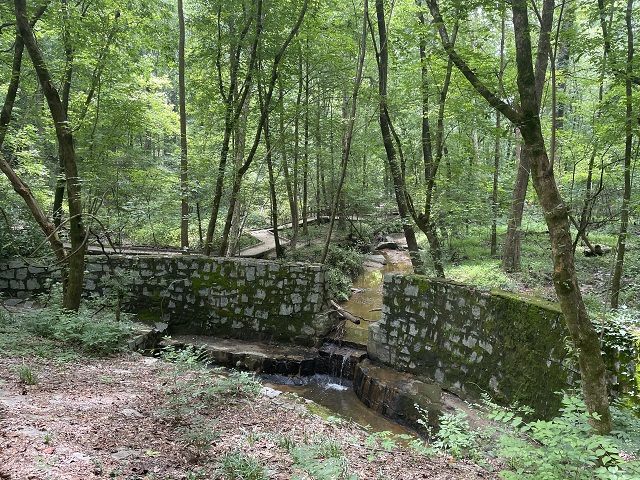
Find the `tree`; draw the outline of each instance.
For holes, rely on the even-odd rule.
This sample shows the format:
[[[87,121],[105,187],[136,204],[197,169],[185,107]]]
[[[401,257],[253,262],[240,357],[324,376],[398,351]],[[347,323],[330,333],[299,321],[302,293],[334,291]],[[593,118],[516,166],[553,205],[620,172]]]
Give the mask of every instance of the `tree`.
[[[179,102],[180,132],[180,147],[181,145],[180,165],[181,216],[181,248],[186,251],[189,246],[189,214],[188,199],[189,187],[188,178],[187,135],[186,101],[185,84],[185,26],[183,0],[178,0],[179,45],[178,50]]]
[[[341,168],[337,187],[335,192],[329,220],[329,225],[327,234],[319,263],[325,263],[327,256],[340,201],[342,188],[346,177],[348,163],[351,149],[356,118],[357,102],[358,95],[362,79],[366,49],[367,28],[369,12],[368,7],[368,0],[364,0],[362,28],[359,47],[359,51],[352,94],[348,97],[345,91],[342,108],[342,114],[344,126],[342,133]]]
[[[554,267],[553,280],[560,307],[578,357],[584,399],[589,412],[596,415],[590,419],[596,433],[607,434],[611,429],[611,415],[609,409],[605,367],[600,351],[600,344],[598,335],[589,319],[578,284],[573,255],[568,208],[559,191],[552,166],[549,161],[541,126],[539,100],[533,63],[527,0],[512,0],[511,5],[516,52],[517,84],[521,108],[516,109],[499,98],[490,90],[452,46],[436,0],[427,0],[444,49],[460,71],[483,98],[494,108],[499,111],[520,129],[524,142],[523,150],[530,162],[533,183],[548,227]]]
[[[393,181],[395,196],[400,218],[410,254],[415,273],[424,273],[423,266],[407,202],[404,172],[402,158],[398,159],[398,152],[394,143],[391,119],[387,103],[388,63],[388,42],[384,6],[383,0],[375,0],[375,6],[379,44],[376,51],[376,57],[378,68],[379,105],[379,119],[382,137],[388,163]]]
[[[219,5],[217,15],[218,44],[215,61],[217,72],[220,95],[223,100],[225,109],[224,132],[217,172],[212,210],[206,233],[204,249],[205,255],[210,255],[212,250],[214,233],[221,204],[231,139],[234,127],[240,116],[252,86],[258,45],[262,32],[263,0],[257,0],[250,10],[243,8],[239,35],[230,46],[228,60],[229,66],[227,86],[224,82],[225,75],[222,69],[223,48],[222,41],[223,22],[222,24],[223,4]],[[229,29],[233,35],[237,30],[236,20],[231,14],[229,18]],[[243,58],[246,62],[243,77],[242,62]],[[249,33],[252,25],[254,25],[251,37]],[[248,49],[245,43],[249,44]]]
[[[77,167],[73,134],[64,105],[57,90],[52,81],[51,75],[36,39],[27,16],[26,0],[15,0],[16,24],[23,42],[31,58],[50,111],[55,128],[58,145],[59,156],[64,167],[69,211],[69,216],[71,251],[64,259],[68,264],[68,271],[63,277],[64,296],[63,307],[70,310],[78,310],[80,303],[83,285],[84,269],[84,256],[87,235],[83,221],[81,190],[81,183]]]
[[[628,232],[631,191],[631,167],[633,138],[634,134],[633,125],[637,120],[633,115],[633,98],[632,81],[634,54],[632,15],[633,11],[633,0],[627,0],[625,18],[627,37],[627,53],[625,73],[625,103],[626,107],[625,124],[624,176],[624,186],[621,210],[620,225],[617,242],[617,249],[614,272],[611,287],[611,307],[617,309],[619,305],[619,296]]]

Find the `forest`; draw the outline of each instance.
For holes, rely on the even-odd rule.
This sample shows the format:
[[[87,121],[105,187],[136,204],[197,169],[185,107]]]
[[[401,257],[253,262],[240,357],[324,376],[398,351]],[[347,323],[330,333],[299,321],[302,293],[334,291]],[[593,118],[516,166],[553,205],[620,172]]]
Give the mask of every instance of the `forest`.
[[[460,2],[456,0],[145,0],[14,0],[0,3],[0,151],[0,257],[41,256],[65,266],[64,307],[79,309],[86,244],[173,247],[189,253],[232,257],[253,240],[246,232],[291,224],[275,236],[277,256],[295,258],[295,246],[322,245],[311,260],[326,263],[331,239],[363,251],[388,233],[403,233],[415,272],[541,295],[558,301],[573,342],[591,425],[602,434],[612,429],[597,327],[615,317],[629,323],[629,332],[638,331],[638,194],[636,164],[640,147],[638,91],[640,80],[635,53],[638,7],[633,1],[530,0]]]

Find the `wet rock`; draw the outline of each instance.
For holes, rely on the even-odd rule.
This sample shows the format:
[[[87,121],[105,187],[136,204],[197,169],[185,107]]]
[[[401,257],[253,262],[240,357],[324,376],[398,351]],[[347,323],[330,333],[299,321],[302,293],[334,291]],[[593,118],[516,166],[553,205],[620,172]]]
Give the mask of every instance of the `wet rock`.
[[[385,241],[378,243],[378,244],[375,249],[376,250],[397,250],[399,247],[397,243],[393,241]]]
[[[368,255],[365,257],[365,261],[370,261],[368,262],[376,263],[382,265],[386,265],[387,263],[386,258],[382,255]]]
[[[363,404],[384,416],[418,431],[424,431],[424,427],[417,420],[423,420],[423,414],[416,405],[423,411],[428,412],[428,425],[437,426],[439,417],[443,409],[441,400],[442,390],[438,385],[419,378],[413,375],[396,371],[376,364],[366,359],[357,365],[353,383],[354,391]]]

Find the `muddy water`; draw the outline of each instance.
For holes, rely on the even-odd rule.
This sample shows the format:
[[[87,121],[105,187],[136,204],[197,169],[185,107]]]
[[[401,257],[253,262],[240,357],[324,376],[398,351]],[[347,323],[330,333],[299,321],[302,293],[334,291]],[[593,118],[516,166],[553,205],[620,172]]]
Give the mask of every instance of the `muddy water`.
[[[367,408],[357,397],[349,381],[322,375],[315,375],[308,378],[299,378],[295,379],[270,376],[264,379],[266,385],[281,391],[290,392],[317,403],[347,419],[378,432],[389,431],[395,434],[414,434],[405,428]],[[366,346],[369,325],[381,318],[383,276],[388,273],[410,273],[412,269],[407,252],[393,251],[385,251],[386,265],[370,262],[365,262],[365,271],[353,284],[355,292],[350,299],[341,304],[347,311],[363,319],[358,326],[350,322],[346,323],[344,340]]]
[[[280,391],[295,393],[299,396],[319,404],[343,418],[354,422],[375,432],[389,431],[395,434],[415,435],[414,433],[369,409],[359,400],[354,392],[350,381],[324,375],[315,375],[311,377],[293,379],[285,377],[271,375],[262,377],[264,385]]]
[[[345,310],[363,319],[359,325],[347,321],[344,340],[364,345],[367,343],[369,325],[373,322],[380,320],[382,303],[382,284],[383,276],[388,273],[412,273],[412,267],[407,252],[387,250],[383,252],[387,262],[385,266],[371,262],[365,262],[365,272],[354,281],[353,288],[355,292],[348,301],[340,304]]]

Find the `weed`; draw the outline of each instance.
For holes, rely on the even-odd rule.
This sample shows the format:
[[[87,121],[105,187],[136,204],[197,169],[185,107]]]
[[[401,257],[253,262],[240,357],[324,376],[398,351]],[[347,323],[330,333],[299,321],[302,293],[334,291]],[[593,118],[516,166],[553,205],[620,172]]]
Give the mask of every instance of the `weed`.
[[[362,256],[354,250],[346,248],[342,248],[331,244],[324,264],[328,266],[328,286],[330,297],[340,300],[345,300],[349,298],[352,281],[363,272],[363,263]],[[313,246],[296,249],[290,253],[287,259],[293,261],[319,262],[322,251],[322,245],[311,245]]]
[[[334,441],[324,442],[299,445],[290,452],[294,460],[296,466],[307,473],[312,479],[321,480],[332,480],[336,479],[347,480],[353,480],[358,478],[348,473],[348,466],[346,457],[342,453],[340,448]]]
[[[296,445],[295,441],[291,436],[287,435],[281,435],[283,436],[279,436],[276,440],[277,445],[287,451],[291,451]]]
[[[233,480],[267,480],[270,476],[264,465],[255,459],[237,451],[233,451],[224,455],[224,456],[217,466],[218,474],[222,475],[224,479]]]
[[[220,439],[220,433],[214,428],[217,421],[207,421],[203,417],[198,417],[187,427],[181,428],[180,442],[194,451],[197,457],[200,457],[204,455],[211,449],[214,442]]]
[[[22,364],[17,366],[16,370],[18,374],[20,382],[26,385],[35,385],[38,381],[38,377],[35,371],[25,363],[24,359]]]
[[[242,429],[242,430],[245,435],[246,440],[250,447],[254,447],[257,442],[260,438],[261,434],[254,431],[251,431],[247,432],[246,430]]]
[[[525,423],[517,410],[505,409],[490,402],[485,402],[490,412],[486,417],[494,422],[493,426],[477,430],[471,429],[462,412],[442,416],[440,429],[431,445],[435,450],[447,452],[455,456],[465,456],[480,460],[484,457],[501,458],[509,468],[499,473],[505,479],[563,480],[569,478],[577,480],[604,480],[640,478],[640,460],[635,452],[640,451],[640,435],[636,432],[640,426],[640,421],[628,411],[613,409],[616,428],[609,436],[594,435],[589,424],[590,417],[582,400],[577,397],[565,395],[560,416],[548,421],[538,420]]]
[[[95,318],[87,309],[83,309],[79,312],[66,311],[56,305],[52,305],[40,310],[22,313],[19,317],[20,324],[25,331],[40,337],[55,340],[76,348],[86,354],[93,355],[108,355],[120,350],[124,347],[126,339],[130,336],[132,330],[130,322],[116,322],[106,317]]]

